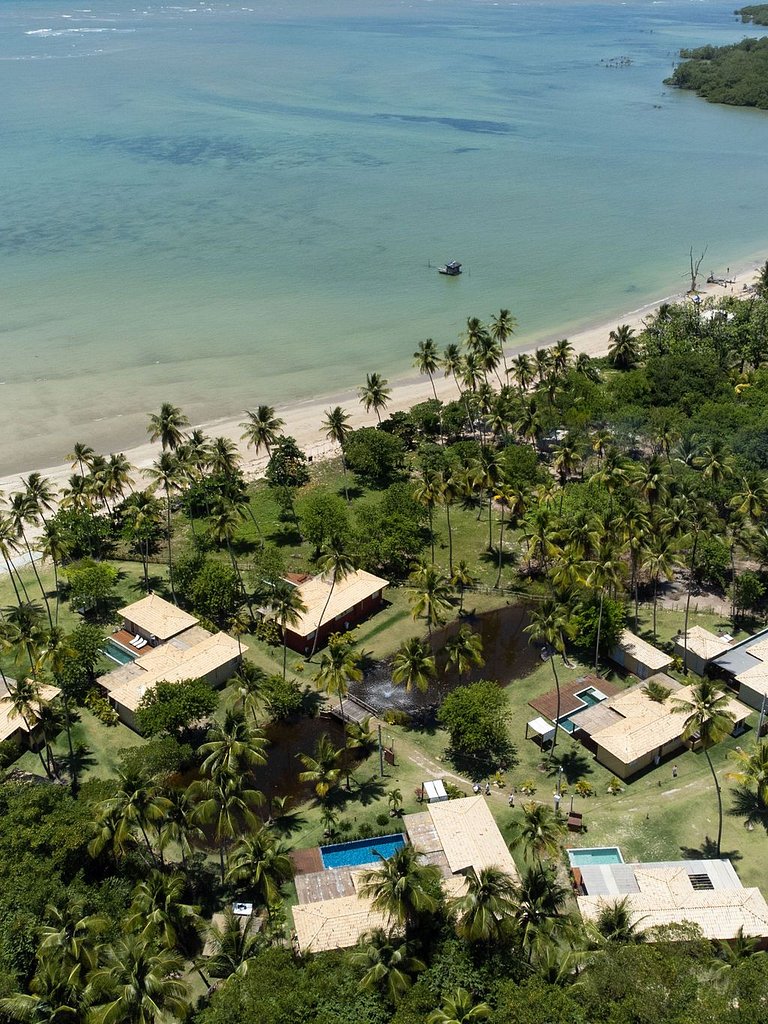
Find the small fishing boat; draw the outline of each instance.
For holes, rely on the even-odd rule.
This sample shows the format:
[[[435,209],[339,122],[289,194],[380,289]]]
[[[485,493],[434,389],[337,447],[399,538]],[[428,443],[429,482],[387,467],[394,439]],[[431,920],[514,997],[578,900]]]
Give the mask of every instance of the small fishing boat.
[[[462,264],[457,261],[452,261],[443,266],[438,268],[438,273],[447,276],[459,276],[462,272]]]

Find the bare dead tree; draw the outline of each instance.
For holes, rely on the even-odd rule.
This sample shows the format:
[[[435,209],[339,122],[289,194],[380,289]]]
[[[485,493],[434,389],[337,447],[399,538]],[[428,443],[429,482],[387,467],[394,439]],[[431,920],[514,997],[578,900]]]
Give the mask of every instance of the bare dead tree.
[[[691,245],[689,253],[691,286],[690,284],[690,292],[694,294],[697,290],[697,280],[701,266],[707,251],[707,246],[703,251],[694,261],[693,248]]]

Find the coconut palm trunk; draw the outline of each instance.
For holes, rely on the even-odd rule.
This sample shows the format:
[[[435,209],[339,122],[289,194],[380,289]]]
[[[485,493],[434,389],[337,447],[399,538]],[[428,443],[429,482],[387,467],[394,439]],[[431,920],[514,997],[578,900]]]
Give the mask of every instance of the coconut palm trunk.
[[[700,532],[697,530],[695,534],[693,546],[691,553],[691,559],[689,571],[684,622],[684,630],[683,634],[687,639],[690,605],[692,592],[697,551]],[[688,643],[684,644],[683,667],[683,674],[688,675]]]

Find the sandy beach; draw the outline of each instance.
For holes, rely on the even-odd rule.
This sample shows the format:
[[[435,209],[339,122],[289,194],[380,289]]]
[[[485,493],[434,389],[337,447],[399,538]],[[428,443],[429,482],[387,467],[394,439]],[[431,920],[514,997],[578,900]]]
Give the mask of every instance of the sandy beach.
[[[350,423],[355,428],[376,423],[375,415],[364,410],[355,391],[345,391],[290,405],[276,407],[278,415],[285,420],[284,432],[295,437],[308,456],[317,461],[337,454],[337,448],[324,438],[320,426],[325,410],[340,404],[350,415]],[[678,287],[659,299],[571,334],[566,334],[576,353],[586,353],[591,356],[605,355],[609,346],[609,333],[619,324],[626,323],[639,331],[648,316],[663,303],[679,301],[684,298],[685,291]],[[244,470],[249,480],[262,476],[266,463],[264,456],[256,457],[241,439],[240,422],[246,417],[240,416],[198,424],[210,437],[226,436],[236,442],[243,457]],[[392,396],[387,413],[406,409],[433,396],[429,380],[413,373],[390,381]],[[729,268],[728,277],[733,283],[726,285],[700,284],[699,291],[703,299],[732,294],[738,296],[753,282],[763,259],[754,259],[739,269]],[[35,467],[0,478],[0,493],[9,494],[20,489],[28,472],[38,470],[57,487],[64,487],[73,470],[70,465],[63,463],[55,466]],[[134,482],[137,489],[145,485],[140,471],[150,466],[160,453],[159,444],[146,443],[126,450],[125,455],[135,469]],[[507,357],[551,344],[565,335],[561,333],[550,338],[510,345],[506,351]],[[434,378],[438,396],[446,402],[458,397],[454,381],[439,374]],[[147,408],[147,416],[157,410]],[[80,441],[88,442],[87,436]]]

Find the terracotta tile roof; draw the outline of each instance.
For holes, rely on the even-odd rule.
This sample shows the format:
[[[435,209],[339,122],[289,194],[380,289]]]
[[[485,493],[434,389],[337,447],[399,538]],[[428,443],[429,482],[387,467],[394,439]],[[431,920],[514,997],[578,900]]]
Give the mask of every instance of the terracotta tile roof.
[[[661,671],[671,665],[674,659],[640,637],[625,629],[620,636],[617,646],[641,664],[653,670]]]
[[[631,865],[640,891],[614,897],[598,896],[578,896],[577,901],[582,917],[588,920],[596,920],[605,906],[626,897],[631,921],[642,931],[665,925],[689,922],[697,925],[706,939],[733,939],[742,930],[744,935],[750,937],[768,937],[768,905],[758,888],[717,888],[705,890],[695,890],[685,866],[640,865]]]
[[[610,699],[608,706],[622,718],[602,729],[591,733],[592,738],[599,746],[619,759],[623,764],[628,765],[681,736],[687,712],[674,710],[673,700],[690,700],[693,686],[681,687],[670,699],[662,704],[651,700],[643,692],[643,684],[634,687]],[[736,700],[730,697],[729,708],[737,723],[745,720],[752,711]]]
[[[477,871],[493,866],[500,868],[517,879],[518,873],[507,845],[502,836],[484,797],[474,796],[429,805],[429,812],[451,869],[454,874],[473,866]]]
[[[186,629],[198,624],[198,619],[154,594],[150,594],[142,599],[121,609],[118,614],[141,630],[147,636],[155,636],[158,640],[165,641]]]
[[[683,653],[686,649],[691,653],[707,661],[714,659],[731,647],[732,641],[721,638],[702,627],[697,625],[690,628],[686,634],[682,634],[675,638],[674,645]]]
[[[323,623],[329,623],[338,616],[342,616],[362,601],[371,597],[388,586],[388,581],[362,570],[356,570],[336,583],[326,610],[325,605],[331,591],[330,577],[316,576],[296,585],[307,608],[296,625],[289,627],[290,631],[300,636],[309,636],[317,629],[321,616]]]
[[[17,731],[30,732],[21,716],[14,714],[13,708],[8,697],[8,689],[0,684],[0,742],[12,738]],[[49,703],[61,694],[60,688],[45,684],[38,685],[38,691],[42,702]],[[33,706],[39,709],[39,705],[33,703]],[[35,723],[31,723],[33,730]]]
[[[101,681],[115,701],[132,711],[136,710],[146,691],[161,681],[176,683],[187,679],[204,678],[239,657],[239,646],[237,641],[222,631],[189,648],[181,648],[169,643],[155,648],[133,663],[103,677]]]
[[[373,909],[371,900],[357,895],[351,895],[323,901],[296,905],[293,909],[294,926],[300,949],[304,952],[318,952],[354,946],[364,933],[378,927],[386,929],[390,926],[386,915]]]

